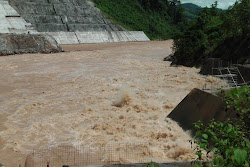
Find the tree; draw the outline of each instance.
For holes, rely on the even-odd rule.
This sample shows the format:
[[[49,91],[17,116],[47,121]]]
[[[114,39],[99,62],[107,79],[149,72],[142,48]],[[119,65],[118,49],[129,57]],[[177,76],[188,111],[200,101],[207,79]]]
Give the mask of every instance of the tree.
[[[216,1],[215,0],[214,4],[211,5],[210,14],[213,16],[218,16],[219,14],[217,6],[218,6],[218,2]]]

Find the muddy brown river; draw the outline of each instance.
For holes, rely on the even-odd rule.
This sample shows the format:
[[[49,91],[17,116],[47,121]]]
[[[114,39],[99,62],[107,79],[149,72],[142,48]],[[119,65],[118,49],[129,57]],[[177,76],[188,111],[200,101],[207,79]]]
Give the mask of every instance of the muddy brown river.
[[[17,167],[20,163],[23,167],[26,156],[33,149],[64,144],[76,144],[93,145],[100,144],[104,146],[111,143],[120,142],[128,143],[148,142],[153,158],[166,162],[191,160],[195,153],[188,142],[191,138],[188,133],[183,131],[176,122],[164,119],[178,103],[194,88],[201,88],[208,79],[204,76],[198,74],[199,69],[183,67],[170,67],[170,62],[164,62],[163,58],[171,53],[172,40],[164,41],[105,44],[96,44],[63,46],[65,52],[53,54],[28,54],[0,57],[0,162],[7,167]],[[215,81],[210,79],[211,83]]]

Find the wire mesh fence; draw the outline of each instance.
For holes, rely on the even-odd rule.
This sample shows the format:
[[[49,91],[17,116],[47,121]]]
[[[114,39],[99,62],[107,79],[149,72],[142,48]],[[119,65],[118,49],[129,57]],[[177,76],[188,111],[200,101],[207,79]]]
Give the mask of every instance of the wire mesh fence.
[[[76,167],[90,165],[103,165],[120,164],[141,163],[145,163],[150,161],[150,154],[149,147],[147,143],[115,143],[113,144],[109,144],[105,146],[86,146],[80,145],[76,146],[70,145],[62,145],[54,147],[50,147],[45,149],[33,150],[27,157],[25,163],[25,167],[58,167],[67,166]]]

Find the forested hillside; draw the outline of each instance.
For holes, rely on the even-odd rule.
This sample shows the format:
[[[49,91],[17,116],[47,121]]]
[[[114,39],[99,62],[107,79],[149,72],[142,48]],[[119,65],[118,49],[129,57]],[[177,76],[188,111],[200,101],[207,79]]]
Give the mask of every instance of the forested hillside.
[[[250,60],[248,52],[250,32],[249,27],[250,23],[249,18],[250,5],[249,0],[240,0],[230,9],[225,11],[221,11],[217,9],[217,3],[214,3],[211,8],[204,8],[200,13],[196,20],[186,29],[184,33],[177,38],[174,42],[174,53],[173,57],[174,59],[173,64],[189,66],[199,66],[208,58],[214,57],[218,58],[222,58],[223,60],[243,63],[249,63]]]
[[[184,8],[180,4],[180,0],[124,0],[120,1],[116,0],[94,0],[97,7],[102,10],[105,15],[111,20],[121,25],[125,28],[129,30],[140,30],[145,32],[150,39],[169,39],[179,35],[183,31],[187,21],[184,15]]]
[[[184,13],[186,17],[190,20],[196,19],[201,11],[202,11],[202,8],[200,6],[190,3],[186,3],[182,4],[182,5],[185,10]]]

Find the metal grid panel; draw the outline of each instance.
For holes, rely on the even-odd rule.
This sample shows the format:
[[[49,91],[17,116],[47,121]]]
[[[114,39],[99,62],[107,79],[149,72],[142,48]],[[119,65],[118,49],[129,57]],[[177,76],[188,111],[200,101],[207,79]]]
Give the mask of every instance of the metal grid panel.
[[[144,163],[150,161],[149,157],[150,153],[147,143],[116,143],[112,144],[109,144],[103,147],[101,146],[94,146],[96,147],[77,145],[79,146],[67,145],[62,145],[54,147],[43,149],[35,150],[26,157],[25,167],[61,167],[65,165],[68,166],[75,166],[98,165],[122,164],[139,163]]]

